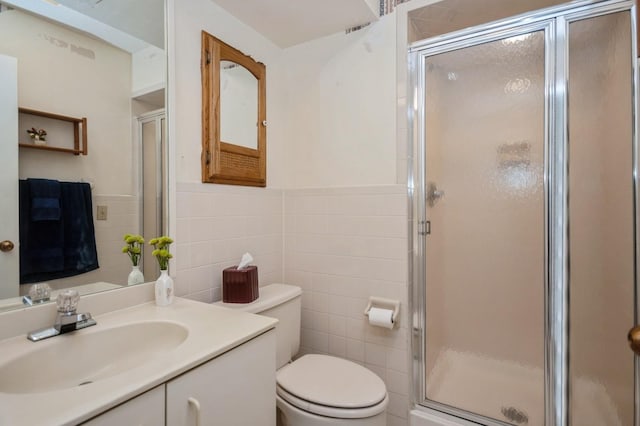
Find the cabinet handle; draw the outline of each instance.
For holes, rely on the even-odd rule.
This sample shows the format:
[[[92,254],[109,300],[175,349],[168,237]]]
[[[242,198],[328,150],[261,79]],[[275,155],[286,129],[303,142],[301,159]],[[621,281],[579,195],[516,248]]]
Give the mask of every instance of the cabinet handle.
[[[195,417],[196,422],[196,426],[200,426],[201,422],[200,423],[201,418],[201,414],[200,405],[199,401],[195,398],[193,397],[189,397],[188,400],[189,405],[194,407],[196,416]]]

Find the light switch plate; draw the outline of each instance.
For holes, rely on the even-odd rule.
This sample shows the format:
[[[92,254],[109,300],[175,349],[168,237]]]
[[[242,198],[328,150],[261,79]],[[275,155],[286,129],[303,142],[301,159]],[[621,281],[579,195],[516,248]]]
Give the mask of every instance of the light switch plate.
[[[107,220],[107,216],[108,210],[107,206],[99,205],[97,207],[97,220]]]

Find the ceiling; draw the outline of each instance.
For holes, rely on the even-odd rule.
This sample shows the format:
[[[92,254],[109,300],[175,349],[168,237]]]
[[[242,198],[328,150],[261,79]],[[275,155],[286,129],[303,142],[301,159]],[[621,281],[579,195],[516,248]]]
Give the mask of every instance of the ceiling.
[[[379,0],[212,0],[212,1],[280,47],[285,48],[377,20],[379,13]],[[94,33],[103,39],[125,50],[134,52],[142,48],[139,40],[164,49],[164,0],[1,0],[7,4],[45,16],[83,31]]]
[[[373,0],[228,0],[212,0],[237,18],[260,33],[275,44],[284,48],[342,31],[377,20],[379,13],[379,0]]]
[[[56,2],[131,35],[147,42],[159,48],[164,50],[164,0],[56,0]]]
[[[32,0],[0,0],[2,4],[29,12],[99,38],[123,50],[132,53],[154,46],[162,50],[164,49],[164,0],[44,0],[40,1]]]

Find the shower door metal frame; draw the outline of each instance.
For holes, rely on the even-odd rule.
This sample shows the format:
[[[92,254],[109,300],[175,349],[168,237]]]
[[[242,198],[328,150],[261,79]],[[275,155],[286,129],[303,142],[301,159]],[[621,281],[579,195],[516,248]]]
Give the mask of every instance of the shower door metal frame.
[[[136,176],[137,181],[136,185],[139,198],[138,202],[139,216],[138,227],[143,233],[144,227],[144,160],[143,147],[144,139],[143,130],[144,124],[153,123],[155,134],[156,186],[156,192],[154,196],[156,200],[156,223],[158,235],[166,235],[168,232],[168,184],[169,180],[168,173],[168,164],[167,160],[168,150],[166,140],[166,123],[167,116],[165,107],[159,109],[147,112],[136,117],[135,130],[136,143],[135,152],[137,159],[135,162],[138,172]],[[141,264],[144,268],[144,257]]]
[[[640,233],[637,214],[640,197],[638,186],[637,96],[638,74],[635,0],[587,0],[577,1],[485,25],[423,40],[410,45],[408,61],[409,71],[408,115],[409,163],[408,171],[409,223],[409,275],[410,308],[413,320],[411,338],[412,364],[412,402],[417,407],[423,406],[470,421],[490,426],[509,425],[500,421],[426,399],[425,350],[426,345],[425,318],[426,288],[426,235],[421,231],[426,223],[426,131],[425,127],[426,59],[431,56],[537,31],[544,31],[545,39],[544,185],[545,282],[544,415],[546,426],[570,426],[569,345],[568,166],[569,162],[568,141],[568,33],[570,23],[616,12],[629,11],[631,20],[631,37],[633,88],[632,120],[634,251],[634,316],[636,324],[640,322],[638,308],[640,297],[637,286],[640,245]],[[634,426],[640,426],[640,358],[635,356]]]

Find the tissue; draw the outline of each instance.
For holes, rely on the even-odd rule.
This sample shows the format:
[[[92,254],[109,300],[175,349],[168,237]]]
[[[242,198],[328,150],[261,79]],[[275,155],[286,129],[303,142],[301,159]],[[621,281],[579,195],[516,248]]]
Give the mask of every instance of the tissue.
[[[243,254],[241,259],[237,267],[238,270],[241,270],[247,268],[252,261],[254,260],[250,253],[249,254],[248,252]]]

